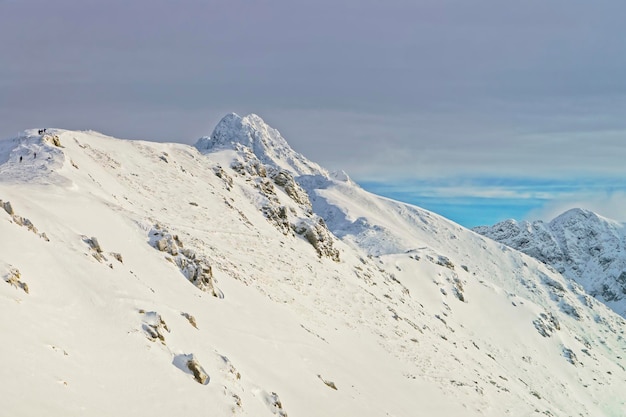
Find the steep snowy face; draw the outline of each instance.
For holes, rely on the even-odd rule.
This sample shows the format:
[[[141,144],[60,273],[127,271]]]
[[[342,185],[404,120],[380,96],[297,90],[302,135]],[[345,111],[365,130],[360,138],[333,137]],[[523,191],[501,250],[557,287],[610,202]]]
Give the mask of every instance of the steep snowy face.
[[[296,175],[314,175],[327,173],[320,167],[292,149],[287,142],[281,135],[279,131],[271,127],[258,115],[252,114],[242,117],[234,113],[225,116],[218,124],[210,137],[203,137],[196,142],[195,147],[202,152],[206,153],[222,149],[232,149],[239,150],[242,146],[250,149],[262,163],[272,165],[278,168],[287,170]]]
[[[591,211],[577,208],[567,211],[546,224],[541,221],[519,223],[513,220],[508,220],[492,226],[483,226],[473,229],[477,232],[525,253],[552,266],[569,278],[579,283],[591,294],[607,304],[622,316],[626,316],[626,232],[624,224],[605,218]]]
[[[256,181],[263,181],[266,173],[271,177],[271,172],[277,169],[287,172],[306,193],[314,212],[322,218],[329,229],[337,236],[372,255],[378,255],[401,252],[412,248],[412,243],[406,239],[404,232],[415,226],[415,219],[405,214],[410,211],[420,224],[422,216],[428,217],[432,214],[419,209],[407,209],[403,206],[397,206],[379,197],[366,192],[350,179],[347,173],[341,171],[330,173],[293,150],[277,130],[269,126],[258,116],[253,114],[243,117],[233,113],[222,118],[210,137],[201,138],[195,145],[199,152],[216,157],[220,151],[235,150],[235,159],[231,161],[223,161],[238,172],[247,174]]]
[[[525,221],[518,222],[510,218],[491,227],[487,226],[482,226],[474,228],[473,230],[492,239],[505,244],[543,261],[551,264],[563,261],[563,254],[558,243],[555,239],[550,230],[548,225],[541,221],[537,221],[532,223]]]

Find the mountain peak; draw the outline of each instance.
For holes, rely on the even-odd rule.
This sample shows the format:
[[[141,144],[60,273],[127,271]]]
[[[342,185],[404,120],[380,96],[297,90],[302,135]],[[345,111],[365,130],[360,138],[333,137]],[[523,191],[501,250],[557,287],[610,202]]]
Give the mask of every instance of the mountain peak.
[[[566,218],[575,217],[579,218],[581,217],[588,218],[594,216],[598,216],[593,212],[589,210],[581,208],[572,208],[568,210],[556,217],[559,218]]]
[[[249,147],[253,149],[262,147],[269,148],[285,147],[290,148],[287,143],[277,130],[271,127],[259,116],[255,114],[251,114],[243,117],[235,113],[230,113],[223,117],[217,125],[210,137],[202,137],[195,146],[201,150],[205,150],[228,147],[238,144]]]
[[[626,317],[626,273],[626,256],[626,230],[624,224],[604,217],[590,210],[579,208],[572,208],[556,217],[548,223],[536,221],[526,228],[506,227],[506,223],[499,223],[491,227],[474,228],[474,231],[521,251],[550,265],[567,277],[579,283],[592,295],[604,302],[621,315]]]
[[[315,175],[325,173],[323,169],[300,154],[293,150],[277,129],[271,128],[259,115],[251,114],[243,117],[235,113],[230,113],[223,117],[214,130],[210,137],[201,137],[194,146],[200,151],[206,153],[222,149],[233,149],[238,150],[240,146],[248,147],[261,162],[289,171],[296,175]]]
[[[561,227],[566,227],[577,224],[583,223],[598,223],[596,224],[612,222],[608,219],[607,219],[592,211],[581,208],[573,208],[566,211],[553,219],[550,223],[552,227],[559,227],[556,225],[564,225]]]

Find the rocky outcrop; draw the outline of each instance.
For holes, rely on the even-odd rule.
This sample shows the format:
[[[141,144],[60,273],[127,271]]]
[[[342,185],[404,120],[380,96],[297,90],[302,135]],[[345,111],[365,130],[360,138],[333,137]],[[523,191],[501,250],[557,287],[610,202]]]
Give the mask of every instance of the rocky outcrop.
[[[202,385],[206,385],[209,381],[209,376],[197,360],[192,354],[191,357],[187,362],[186,365],[188,369],[192,372],[195,380]]]
[[[184,247],[183,242],[179,239],[178,235],[171,235],[161,224],[155,224],[150,233],[150,244],[158,250],[169,255],[165,258],[176,265],[187,279],[202,291],[207,292],[218,298],[223,298],[223,293],[216,287],[211,266],[207,259],[197,254],[191,249]]]
[[[339,252],[334,246],[334,237],[330,231],[329,231],[321,217],[317,217],[313,219],[305,219],[293,226],[294,231],[299,235],[302,235],[315,249],[320,257],[327,257],[337,262],[340,260]]]
[[[289,219],[287,207],[282,205],[272,204],[268,204],[262,207],[262,211],[267,219],[280,231],[285,235],[289,235],[292,231],[292,225]]]
[[[139,310],[139,313],[143,315],[142,329],[145,333],[147,338],[153,341],[159,340],[165,345],[165,332],[170,332],[170,330],[165,322],[162,318],[161,315],[154,311],[147,312],[143,310]]]
[[[11,216],[12,221],[19,226],[26,227],[30,231],[34,233],[46,241],[50,240],[44,232],[40,233],[33,223],[28,219],[23,217],[16,214],[12,205],[9,201],[0,200],[0,205],[9,216]]]
[[[105,254],[100,243],[97,238],[93,236],[89,237],[82,235],[82,241],[88,246],[90,255],[99,262],[104,263],[111,268],[113,268],[113,263],[109,262],[109,260]],[[116,252],[107,253],[120,263],[123,263],[123,258],[121,254]]]
[[[301,236],[312,245],[320,257],[327,257],[339,262],[339,251],[334,248],[335,237],[330,231],[322,218],[313,213],[312,205],[307,193],[297,182],[293,175],[287,170],[272,166],[265,166],[250,149],[239,144],[235,148],[239,150],[239,158],[231,163],[231,168],[239,175],[244,177],[255,188],[262,198],[260,208],[267,220],[285,235],[296,235]]]
[[[334,390],[338,390],[335,383],[332,381],[324,379],[321,375],[317,374],[318,378],[326,385],[330,388]]]
[[[93,257],[100,262],[106,262],[107,260],[103,253],[101,246],[96,237],[90,237],[92,238],[84,237],[83,236],[83,241],[88,245],[91,251]]]
[[[254,155],[248,148],[242,149],[243,161],[239,160],[233,161],[231,164],[231,168],[241,175],[245,175],[256,176],[264,178],[268,175],[265,167]]]
[[[1,200],[0,199],[0,204],[7,213],[12,216],[16,214],[15,213],[11,204],[9,201],[4,202]]]
[[[11,268],[5,278],[6,282],[16,288],[22,289],[25,293],[29,294],[29,288],[27,284],[21,280],[21,274],[18,268]]]
[[[58,147],[62,147],[59,136],[57,135],[44,135],[42,139],[45,143],[48,143],[54,146]]]
[[[227,190],[229,191],[232,189],[233,185],[233,178],[225,172],[223,168],[219,165],[215,167],[214,166],[213,170],[216,176],[224,181]]]
[[[282,402],[276,392],[272,392],[265,395],[265,400],[268,407],[272,413],[280,417],[286,417],[288,416],[285,410],[284,410]]]
[[[198,329],[196,320],[194,316],[188,313],[182,312],[181,315],[186,318],[189,322],[194,328]]]
[[[308,195],[304,189],[297,183],[292,175],[287,171],[274,168],[270,168],[268,174],[275,184],[283,189],[288,196],[296,203],[305,207],[310,211],[313,209]]]
[[[246,182],[256,189],[262,198],[252,198],[268,221],[286,236],[301,236],[312,245],[320,257],[327,257],[339,261],[339,251],[333,247],[336,238],[328,228],[322,217],[314,214],[311,201],[307,192],[298,182],[299,177],[308,176],[329,178],[327,172],[292,149],[278,131],[268,126],[260,117],[253,115],[242,117],[234,113],[226,116],[219,123],[210,137],[204,137],[198,140],[195,146],[200,152],[206,153],[222,149],[231,149],[236,151],[236,156],[229,166],[238,176],[245,178]],[[226,182],[228,190],[232,189],[233,179],[219,166],[214,169],[215,174]]]
[[[561,329],[560,324],[556,316],[549,312],[546,313],[541,313],[538,318],[533,321],[533,323],[536,329],[541,335],[545,337],[549,337],[556,331]]]
[[[195,381],[203,385],[207,385],[210,381],[210,377],[194,354],[179,354],[174,357],[173,364],[177,367],[184,372],[192,375]]]

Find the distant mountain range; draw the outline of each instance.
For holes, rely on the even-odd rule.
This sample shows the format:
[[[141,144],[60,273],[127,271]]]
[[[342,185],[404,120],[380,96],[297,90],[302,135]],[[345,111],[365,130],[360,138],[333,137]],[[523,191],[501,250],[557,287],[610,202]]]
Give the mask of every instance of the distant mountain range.
[[[0,142],[0,410],[2,416],[280,416],[405,417],[422,416],[551,416],[618,417],[626,410],[626,321],[558,271],[596,271],[589,290],[615,308],[620,301],[622,226],[581,210],[560,218],[563,228],[505,223],[501,233],[535,248],[531,253],[556,262],[554,267],[477,234],[434,213],[366,192],[342,172],[331,173],[293,150],[277,130],[267,125],[259,116],[230,114],[194,146],[115,139],[93,131],[31,130]]]
[[[553,267],[565,276],[579,283],[590,294],[608,305],[620,315],[626,317],[626,229],[623,223],[608,219],[590,211],[577,208],[569,210],[547,223],[540,221],[535,222],[507,220],[490,227],[486,226],[478,227],[472,230],[527,254]]]

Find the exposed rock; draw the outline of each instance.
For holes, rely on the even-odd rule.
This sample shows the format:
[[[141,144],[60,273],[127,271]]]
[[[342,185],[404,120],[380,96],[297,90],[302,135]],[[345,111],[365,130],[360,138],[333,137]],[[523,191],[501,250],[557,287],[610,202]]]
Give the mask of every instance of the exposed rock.
[[[577,320],[582,320],[583,316],[581,310],[577,307],[565,301],[560,302],[560,307],[563,312],[571,316]]]
[[[272,392],[269,394],[267,394],[266,401],[269,408],[272,413],[280,417],[287,417],[287,414],[283,407],[283,405],[277,393]]]
[[[42,138],[44,142],[51,144],[57,147],[62,147],[59,136],[55,135],[46,135]]]
[[[197,325],[195,317],[187,313],[183,312],[182,311],[181,315],[186,318],[193,327],[197,329],[198,328]]]
[[[266,218],[278,228],[284,235],[288,235],[292,230],[292,226],[288,218],[287,210],[286,206],[269,205],[269,204],[261,208]]]
[[[171,235],[163,237],[156,242],[156,247],[159,251],[166,252],[174,256],[179,255],[178,246],[173,239]]]
[[[293,182],[293,178],[291,174],[288,172],[283,170],[273,169],[270,172],[270,176],[274,182],[278,185],[282,187],[286,186],[288,183]]]
[[[101,246],[98,241],[97,238],[93,237],[89,238],[85,236],[82,236],[82,239],[89,247],[91,255],[99,262],[108,262],[108,259],[104,255]]]
[[[192,354],[190,359],[186,363],[187,368],[192,372],[195,380],[199,383],[203,385],[207,385],[210,379],[209,376],[197,360]]]
[[[436,260],[437,265],[443,266],[452,270],[454,270],[455,266],[454,265],[450,260],[450,259],[445,256],[441,255],[439,255],[437,261]]]
[[[16,268],[10,268],[9,272],[5,278],[5,281],[14,287],[22,289],[25,293],[29,294],[29,289],[26,283],[21,281],[21,275],[20,271]]]
[[[149,339],[153,341],[159,340],[165,344],[165,331],[169,332],[170,331],[166,323],[158,313],[153,311],[147,312],[143,310],[139,310],[140,313],[144,314],[144,316],[142,328],[146,334]]]
[[[263,198],[263,202],[260,208],[267,219],[271,223],[285,235],[296,234],[303,236],[316,250],[320,257],[328,257],[339,262],[339,251],[333,247],[335,237],[328,229],[323,219],[313,213],[312,206],[308,194],[296,181],[291,173],[287,170],[270,165],[266,166],[259,159],[252,149],[239,143],[233,145],[239,153],[239,159],[231,162],[231,168],[241,175],[247,177]],[[202,145],[198,148],[210,147],[226,145],[213,138],[201,141]],[[276,186],[285,192],[291,201],[281,201],[281,193],[277,192]],[[219,168],[215,171],[218,176],[224,175]]]
[[[207,292],[218,298],[223,298],[223,293],[216,287],[211,266],[207,259],[199,256],[192,250],[184,247],[183,243],[177,235],[172,235],[165,229],[157,223],[150,232],[150,242],[153,247],[172,256],[171,260],[181,271],[186,278],[202,291]]]
[[[221,355],[220,356],[225,366],[225,370],[233,379],[237,380],[241,380],[241,375],[234,366],[231,362],[228,357]]]
[[[241,175],[245,176],[248,175],[252,176],[256,176],[264,178],[267,176],[267,171],[265,167],[256,157],[249,148],[241,146],[239,148],[243,160],[236,160],[231,163],[231,168]]]
[[[310,210],[312,210],[312,206],[308,195],[304,189],[297,183],[292,175],[287,171],[273,168],[269,170],[269,175],[277,186],[280,186],[291,199],[298,204],[305,206]]]
[[[315,248],[320,257],[326,256],[339,263],[340,258],[338,250],[334,248],[333,243],[334,236],[332,234],[327,228],[322,218],[318,218],[317,222],[307,219],[301,221],[296,225],[294,227],[294,231],[298,234],[304,236],[309,243]]]
[[[570,349],[565,347],[563,347],[563,355],[568,361],[570,363],[575,366],[579,363],[577,357],[574,352]]]
[[[453,285],[453,293],[460,301],[465,302],[466,302],[466,300],[464,294],[464,288],[463,283],[458,276],[455,275],[452,281]]]
[[[87,242],[91,248],[95,251],[99,253],[102,253],[102,249],[96,237],[91,237],[91,238],[87,240]]]
[[[0,204],[2,204],[2,206],[7,213],[12,216],[15,214],[12,206],[10,202],[9,201],[3,202],[0,199]]]
[[[226,189],[230,191],[232,189],[233,185],[233,178],[225,172],[223,168],[219,165],[213,168],[215,175],[223,180],[226,186]]]
[[[265,179],[262,179],[256,183],[256,185],[261,191],[264,195],[268,196],[273,195],[271,196],[276,195],[275,188],[274,190],[274,185],[269,180]]]
[[[543,282],[550,288],[552,292],[560,296],[564,294],[566,290],[564,286],[560,283],[544,274],[542,274],[541,277]]]
[[[560,330],[560,324],[558,320],[551,312],[546,313],[541,313],[539,318],[535,319],[533,323],[535,327],[540,334],[545,337],[550,337],[555,330]]]
[[[193,266],[188,266],[187,271],[194,271],[188,275],[188,279],[202,291],[210,293],[214,296],[219,298],[223,298],[223,295],[215,288],[213,274],[211,266],[206,264],[204,260],[196,260]]]
[[[324,383],[325,384],[329,387],[335,390],[338,390],[334,382],[324,379],[322,376],[318,374],[318,378],[320,378]]]
[[[45,233],[39,233],[37,229],[34,225],[30,220],[19,215],[15,214],[14,210],[10,202],[6,201],[4,202],[0,199],[0,206],[10,215],[13,222],[19,226],[25,227],[46,241],[50,241],[50,240]]]

